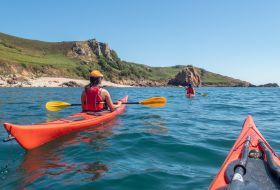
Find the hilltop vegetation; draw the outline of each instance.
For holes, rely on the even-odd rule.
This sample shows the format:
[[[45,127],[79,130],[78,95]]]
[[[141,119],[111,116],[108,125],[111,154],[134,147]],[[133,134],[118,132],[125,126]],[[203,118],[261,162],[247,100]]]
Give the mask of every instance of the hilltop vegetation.
[[[208,86],[251,86],[251,84],[247,82],[237,79],[233,79],[233,78],[210,72],[203,69],[200,69],[200,73],[201,79],[203,83],[203,85]]]
[[[165,85],[169,79],[173,78],[181,70],[186,66],[161,67],[152,67],[145,65],[127,62],[120,59],[115,51],[110,49],[108,44],[98,42],[95,39],[81,42],[46,42],[35,40],[31,40],[15,37],[0,32],[0,75],[11,74],[18,74],[28,76],[47,76],[81,78],[87,78],[89,71],[96,69],[101,70],[104,74],[106,79],[115,83],[141,85]],[[242,81],[216,74],[200,69],[203,84],[213,85],[218,84],[240,84]]]

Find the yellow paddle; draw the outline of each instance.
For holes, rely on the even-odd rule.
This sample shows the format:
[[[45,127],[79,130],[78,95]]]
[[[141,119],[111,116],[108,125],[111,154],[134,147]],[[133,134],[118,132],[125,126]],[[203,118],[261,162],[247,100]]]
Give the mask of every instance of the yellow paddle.
[[[167,102],[166,98],[162,97],[154,97],[138,102],[123,102],[123,104],[140,104],[154,108],[156,108],[163,107],[166,103]],[[71,104],[66,102],[58,101],[50,101],[52,102],[47,102],[45,106],[48,111],[58,111],[67,107],[72,106],[81,106],[81,104]],[[101,103],[105,103],[103,102],[98,102]]]
[[[208,96],[208,94],[206,93],[198,93],[202,96]]]

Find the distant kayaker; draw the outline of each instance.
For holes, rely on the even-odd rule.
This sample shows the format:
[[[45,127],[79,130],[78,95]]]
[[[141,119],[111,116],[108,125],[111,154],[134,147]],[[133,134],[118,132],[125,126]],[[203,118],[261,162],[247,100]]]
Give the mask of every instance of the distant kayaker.
[[[195,91],[191,82],[190,81],[187,85],[186,92],[186,94],[192,94],[190,95],[195,94]]]
[[[101,82],[103,78],[103,74],[99,71],[97,70],[93,70],[90,74],[90,84],[86,85],[84,90],[81,96],[82,107],[83,111],[89,111],[96,112],[100,111],[105,110],[109,107],[111,111],[113,111],[117,108],[121,106],[122,102],[120,101],[119,101],[115,104],[113,103],[110,95],[108,91],[107,90],[100,87]],[[104,103],[99,103],[99,102],[103,102]]]

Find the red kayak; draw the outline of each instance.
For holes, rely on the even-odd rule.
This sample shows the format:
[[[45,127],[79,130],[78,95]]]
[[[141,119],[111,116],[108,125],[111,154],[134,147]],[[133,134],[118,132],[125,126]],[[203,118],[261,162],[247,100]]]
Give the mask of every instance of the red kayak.
[[[243,125],[242,131],[241,132],[218,173],[211,184],[209,188],[210,190],[223,189],[232,189],[230,190],[241,189],[247,190],[256,189],[280,189],[280,161],[278,157],[271,147],[256,127],[253,120],[251,116],[248,116]]]
[[[186,96],[189,98],[195,97],[195,94],[187,94],[186,92]]]
[[[108,111],[100,112],[92,112],[88,113],[84,112],[79,113],[57,120],[45,123],[40,124],[24,125],[16,125],[8,123],[4,123],[5,128],[15,139],[24,149],[28,150],[33,149],[53,140],[59,137],[84,128],[93,127],[97,126],[111,120],[125,111],[126,104],[123,104],[113,112]],[[123,102],[127,102],[129,96],[125,96],[121,101]]]

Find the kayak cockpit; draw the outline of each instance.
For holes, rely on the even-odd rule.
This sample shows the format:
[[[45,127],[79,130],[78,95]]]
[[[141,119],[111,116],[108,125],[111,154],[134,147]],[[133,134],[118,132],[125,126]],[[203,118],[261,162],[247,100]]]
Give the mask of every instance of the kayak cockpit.
[[[280,189],[280,184],[277,180],[277,179],[272,173],[269,169],[267,162],[262,159],[248,158],[247,164],[246,167],[246,173],[243,177],[243,183],[239,189],[249,190],[250,189],[261,189],[263,190]],[[230,183],[232,178],[234,174],[233,167],[237,164],[238,160],[234,160],[236,161],[231,162],[228,167],[226,171],[225,176],[226,180]],[[220,188],[223,189],[227,189],[227,187],[225,188]]]
[[[230,163],[227,167],[225,173],[225,179],[228,185],[218,189],[220,190],[225,189],[238,190],[236,189],[243,190],[267,190],[280,189],[280,182],[279,178],[280,174],[280,169],[274,161],[271,151],[268,148],[263,141],[259,140],[259,145],[260,149],[257,148],[249,150],[248,144],[244,143],[241,159],[235,160]],[[242,172],[239,171],[242,170]]]

